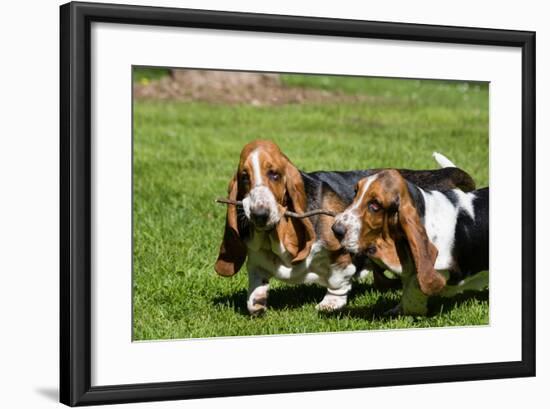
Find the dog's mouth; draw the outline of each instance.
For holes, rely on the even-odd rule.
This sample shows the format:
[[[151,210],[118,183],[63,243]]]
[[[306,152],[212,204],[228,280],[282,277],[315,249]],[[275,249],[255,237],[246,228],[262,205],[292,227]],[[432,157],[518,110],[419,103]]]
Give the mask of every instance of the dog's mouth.
[[[256,230],[263,231],[268,231],[274,229],[280,220],[280,216],[278,214],[274,214],[270,211],[265,212],[265,211],[256,212],[258,211],[251,211],[249,219],[251,223],[255,228]]]
[[[358,246],[355,244],[349,244],[345,242],[341,242],[342,247],[348,252],[351,254],[356,255],[360,253]]]
[[[272,230],[275,226],[275,224],[273,223],[258,222],[253,219],[251,219],[251,223],[257,231],[268,231]]]

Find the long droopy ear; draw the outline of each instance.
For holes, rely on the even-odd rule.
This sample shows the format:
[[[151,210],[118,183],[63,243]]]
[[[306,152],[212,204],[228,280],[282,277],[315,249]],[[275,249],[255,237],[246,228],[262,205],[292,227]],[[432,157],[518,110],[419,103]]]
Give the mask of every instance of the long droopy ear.
[[[302,219],[290,218],[284,223],[279,223],[277,230],[280,238],[284,246],[293,256],[292,262],[297,263],[303,261],[309,254],[313,243],[315,239],[315,233],[311,221],[307,218]],[[285,180],[288,199],[286,205],[289,209],[298,213],[302,213],[306,211],[307,207],[307,198],[302,177],[297,169],[288,159],[285,171]]]
[[[227,205],[227,210],[225,228],[224,233],[217,260],[215,264],[215,270],[219,275],[226,276],[231,276],[237,273],[243,265],[247,255],[247,248],[240,236],[238,225],[237,210],[235,205]],[[238,185],[236,176],[235,175],[229,183],[228,192],[228,198],[232,200],[237,200],[238,192]]]
[[[445,278],[435,270],[435,261],[437,257],[438,251],[434,245],[430,242],[425,229],[415,208],[410,201],[410,198],[404,200],[401,197],[401,203],[399,207],[399,223],[407,238],[417,272],[417,277],[421,291],[427,295],[434,295],[441,291],[446,284]]]

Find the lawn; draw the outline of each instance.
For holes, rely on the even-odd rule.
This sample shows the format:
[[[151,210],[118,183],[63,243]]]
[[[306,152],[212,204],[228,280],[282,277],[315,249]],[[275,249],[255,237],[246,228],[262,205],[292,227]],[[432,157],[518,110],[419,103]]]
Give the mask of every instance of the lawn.
[[[133,340],[147,340],[242,335],[250,335],[488,324],[489,318],[488,291],[449,299],[430,299],[430,316],[423,318],[384,318],[379,315],[399,302],[399,291],[380,293],[374,290],[369,281],[357,283],[352,291],[348,307],[344,311],[330,315],[318,314],[314,307],[324,296],[324,289],[316,286],[291,286],[273,280],[269,298],[269,311],[261,318],[249,318],[246,308],[247,271],[245,267],[232,278],[218,277],[213,269],[224,225],[225,207],[213,203],[216,197],[225,195],[228,181],[235,172],[241,147],[251,139],[262,138],[274,140],[299,168],[306,171],[360,169],[376,167],[435,168],[432,151],[441,152],[473,176],[479,186],[488,186],[488,88],[486,84],[431,81],[348,78],[320,76],[285,76],[286,84],[369,96],[363,102],[279,105],[273,106],[231,105],[140,100],[134,102],[133,230]]]

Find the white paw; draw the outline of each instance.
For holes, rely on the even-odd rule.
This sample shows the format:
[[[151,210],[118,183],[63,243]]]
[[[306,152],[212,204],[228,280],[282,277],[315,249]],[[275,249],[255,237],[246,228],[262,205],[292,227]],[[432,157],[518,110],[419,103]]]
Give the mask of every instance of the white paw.
[[[268,293],[267,288],[263,287],[258,287],[249,297],[247,303],[247,307],[250,315],[254,316],[258,316],[263,314],[267,309],[267,299]]]
[[[247,306],[250,315],[256,317],[262,315],[266,312],[267,308],[267,304],[255,303],[254,304],[248,303]]]
[[[337,311],[341,309],[346,305],[347,301],[347,295],[340,295],[326,294],[322,301],[316,306],[316,310],[323,312],[330,312]]]

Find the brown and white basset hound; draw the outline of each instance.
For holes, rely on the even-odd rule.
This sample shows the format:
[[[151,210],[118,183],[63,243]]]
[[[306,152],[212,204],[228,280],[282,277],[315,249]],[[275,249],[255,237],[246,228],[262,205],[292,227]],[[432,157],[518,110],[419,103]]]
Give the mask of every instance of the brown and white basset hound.
[[[334,220],[333,230],[343,246],[353,254],[364,253],[376,263],[401,277],[403,284],[403,294],[400,304],[391,312],[412,315],[425,315],[427,311],[427,300],[430,295],[449,297],[467,290],[480,290],[488,287],[489,247],[489,187],[467,192],[457,189],[430,189],[422,188],[407,180],[396,170],[385,170],[358,181],[356,189],[357,193],[350,206]]]
[[[337,310],[346,305],[352,277],[364,269],[366,257],[353,257],[339,242],[332,230],[333,218],[324,214],[302,219],[284,217],[285,209],[299,213],[320,208],[340,212],[353,201],[354,187],[360,179],[377,173],[381,169],[339,172],[300,172],[273,141],[257,140],[247,144],[242,150],[237,169],[229,184],[228,193],[229,199],[242,201],[242,207],[228,204],[224,234],[215,266],[216,272],[223,276],[231,276],[237,273],[246,260],[249,277],[248,310],[253,316],[266,311],[270,278],[274,278],[293,284],[315,283],[327,288],[327,294],[317,306],[317,310],[330,311]],[[399,170],[406,178],[422,186],[435,188],[456,187],[466,190],[472,190],[475,184],[469,175],[455,166],[434,170]]]

